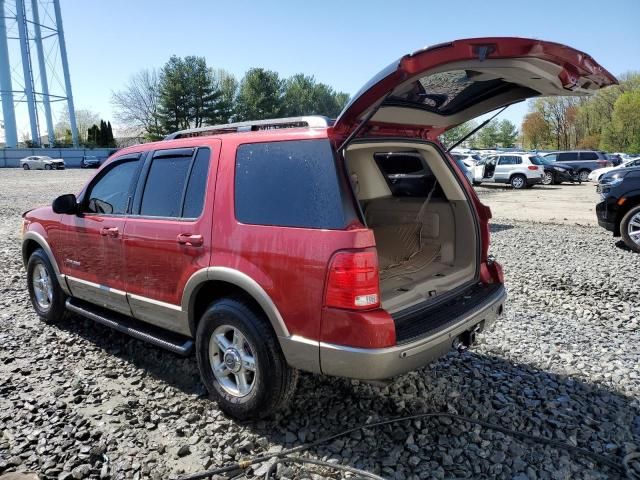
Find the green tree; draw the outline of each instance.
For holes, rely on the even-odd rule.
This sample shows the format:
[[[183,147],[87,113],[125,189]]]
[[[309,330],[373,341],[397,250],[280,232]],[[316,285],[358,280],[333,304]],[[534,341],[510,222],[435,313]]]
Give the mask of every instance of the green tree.
[[[635,152],[640,151],[640,89],[629,91],[620,95],[614,105],[611,122],[603,128],[601,147],[606,150],[613,151],[620,151]]]
[[[329,86],[325,84],[316,82],[314,76],[307,76],[303,74],[298,74],[289,78],[284,82],[283,95],[283,115],[288,116],[313,115],[323,115],[334,118],[338,115],[346,103],[345,94],[341,92],[336,92]]]
[[[247,120],[255,120],[275,118],[282,116],[284,110],[282,102],[283,90],[283,83],[276,72],[259,68],[251,68],[245,75],[240,83],[238,94],[236,99],[235,112],[236,119],[240,121]]]
[[[214,81],[213,71],[207,67],[205,59],[201,57],[189,56],[182,58],[173,55],[161,71],[159,91],[159,101],[158,116],[160,126],[164,133],[187,128],[196,128],[213,122],[217,122],[220,105],[221,93]]]
[[[441,141],[446,148],[450,148],[454,144],[467,135],[477,126],[475,121],[470,121],[461,124],[446,131],[439,137]],[[475,139],[475,135],[465,140],[464,144],[470,146],[474,143]]]
[[[496,121],[494,119],[477,132],[477,143],[479,147],[484,148],[491,148],[496,147],[499,139],[499,132]]]
[[[517,126],[505,118],[497,124],[497,142],[503,147],[507,148],[514,147],[518,136]]]
[[[235,114],[235,104],[238,91],[238,81],[231,73],[221,69],[213,71],[213,81],[214,87],[221,93],[217,103],[217,110],[214,116],[209,119],[212,124],[224,124],[233,121]]]
[[[97,126],[99,125],[93,124],[87,131],[87,136],[86,143],[91,146],[99,146],[100,142],[100,127]]]

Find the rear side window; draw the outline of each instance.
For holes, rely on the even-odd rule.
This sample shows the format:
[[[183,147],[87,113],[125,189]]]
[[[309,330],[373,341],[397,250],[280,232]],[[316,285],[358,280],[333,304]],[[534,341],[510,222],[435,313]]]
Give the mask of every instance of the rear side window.
[[[382,153],[374,153],[374,158],[388,185],[392,195],[395,197],[426,197],[432,189],[436,181],[435,177],[429,168],[423,160],[420,154],[412,152],[404,152]],[[437,188],[436,198],[441,197],[441,191]]]
[[[153,159],[147,177],[141,202],[140,215],[175,218],[181,217],[188,218],[197,218],[202,212],[210,155],[210,150],[206,148],[200,148],[196,155],[185,155],[183,150],[177,151],[175,156],[163,152],[163,155]]]
[[[235,213],[238,221],[249,224],[313,228],[341,229],[345,227],[345,209],[333,152],[328,139],[243,144],[238,147],[236,159],[235,192]]]
[[[577,153],[573,152],[563,152],[565,153],[561,153],[557,154],[556,160],[557,162],[570,161],[574,161],[578,160],[578,156]]]
[[[521,158],[517,156],[502,156],[504,157],[500,157],[499,165],[514,165],[521,164],[522,162]]]
[[[595,152],[581,152],[580,155],[580,159],[583,160],[595,160],[599,159],[598,154]]]
[[[134,177],[137,173],[139,162],[138,160],[130,160],[117,163],[102,175],[90,188],[86,196],[87,200],[87,204],[86,211],[91,213],[104,214],[125,214],[127,210],[132,182]]]

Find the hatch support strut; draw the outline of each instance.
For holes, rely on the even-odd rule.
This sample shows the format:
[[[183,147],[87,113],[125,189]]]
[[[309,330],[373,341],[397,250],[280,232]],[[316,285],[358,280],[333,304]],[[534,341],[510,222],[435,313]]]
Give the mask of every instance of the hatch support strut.
[[[497,116],[501,113],[504,112],[509,105],[507,105],[501,109],[487,120],[483,122],[469,133],[461,138],[461,139],[455,142],[451,147],[447,148],[447,152],[448,154],[451,150],[459,145],[482,128],[485,126]]]

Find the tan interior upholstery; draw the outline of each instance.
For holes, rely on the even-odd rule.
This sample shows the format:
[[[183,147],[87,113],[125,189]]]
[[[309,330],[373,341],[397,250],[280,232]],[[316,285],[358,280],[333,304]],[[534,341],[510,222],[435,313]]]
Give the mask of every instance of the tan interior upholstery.
[[[347,151],[347,167],[352,180],[357,181],[356,193],[362,207],[367,225],[374,232],[379,260],[382,302],[384,308],[392,312],[441,294],[462,284],[473,280],[475,272],[476,244],[475,223],[467,200],[459,184],[438,152],[430,144],[354,144],[354,150]],[[447,198],[432,198],[425,206],[425,198],[415,197],[393,197],[387,184],[374,159],[374,152],[420,150]]]

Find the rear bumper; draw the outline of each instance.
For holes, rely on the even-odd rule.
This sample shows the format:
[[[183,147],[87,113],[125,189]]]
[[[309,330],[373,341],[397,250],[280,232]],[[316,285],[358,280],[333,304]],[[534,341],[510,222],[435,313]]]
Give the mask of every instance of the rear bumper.
[[[418,369],[446,354],[452,347],[453,342],[462,334],[476,327],[485,328],[491,324],[502,312],[504,303],[506,299],[506,291],[503,285],[478,306],[462,314],[452,325],[429,336],[407,343],[393,347],[376,349],[356,348],[320,342],[320,369],[323,374],[365,380],[384,380],[411,371]]]
[[[541,177],[533,178],[527,177],[527,184],[529,185],[533,185],[542,183],[542,179]]]

